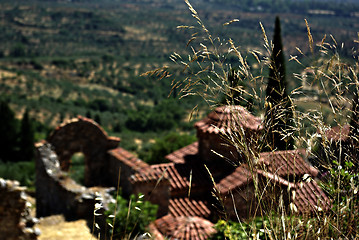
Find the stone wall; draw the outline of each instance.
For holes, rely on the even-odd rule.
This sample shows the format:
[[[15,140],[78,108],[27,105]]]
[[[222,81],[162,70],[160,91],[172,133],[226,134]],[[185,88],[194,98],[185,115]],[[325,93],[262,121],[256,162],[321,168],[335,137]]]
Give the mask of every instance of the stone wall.
[[[146,200],[159,205],[158,217],[168,214],[168,208],[170,193],[168,179],[164,180],[157,184],[157,180],[143,183],[134,186],[130,180],[132,175],[150,167],[145,163],[129,152],[121,148],[117,147],[119,143],[119,138],[108,137],[106,132],[96,123],[90,119],[79,117],[67,122],[56,128],[45,141],[36,144],[37,153],[36,164],[36,192],[37,216],[41,217],[59,214],[63,214],[67,220],[80,219],[78,218],[86,219],[92,226],[94,215],[94,208],[96,203],[100,203],[103,207],[98,213],[103,213],[103,210],[107,208],[107,203],[115,200],[108,194],[118,186],[118,179],[123,196],[127,197],[131,194],[144,193]],[[85,158],[85,184],[87,187],[77,184],[74,180],[69,177],[67,172],[71,165],[71,157],[78,152],[83,153]],[[96,216],[96,221],[100,226],[101,231],[106,228],[105,218],[100,216]],[[100,198],[103,201],[96,201]]]
[[[67,220],[78,219],[82,218],[91,221],[94,216],[94,206],[98,199],[102,199],[101,202],[106,208],[107,203],[114,199],[108,193],[114,189],[97,187],[87,188],[78,184],[68,176],[66,172],[62,171],[56,154],[49,143],[37,143],[36,176],[36,211],[37,217],[41,217],[59,214],[63,214]]]
[[[35,240],[39,234],[38,230],[33,228],[34,223],[34,219],[30,216],[30,212],[29,208],[31,205],[27,200],[27,196],[25,193],[25,187],[20,187],[18,181],[11,181],[0,178],[0,240]]]

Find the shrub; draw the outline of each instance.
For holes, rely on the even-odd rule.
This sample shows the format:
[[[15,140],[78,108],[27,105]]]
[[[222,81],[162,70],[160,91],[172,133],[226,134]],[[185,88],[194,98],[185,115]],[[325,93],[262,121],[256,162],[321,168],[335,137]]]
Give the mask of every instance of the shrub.
[[[140,194],[137,196],[131,194],[129,201],[120,196],[117,197],[116,203],[109,205],[109,210],[104,213],[108,216],[107,223],[111,226],[110,231],[110,235],[113,236],[113,239],[126,239],[126,235],[130,239],[137,235],[142,234],[146,232],[146,228],[150,223],[156,219],[156,217],[158,206],[151,203],[147,201],[143,201],[144,195]]]
[[[72,156],[71,161],[71,165],[69,171],[69,176],[75,181],[80,184],[84,185],[84,181],[85,163],[85,157],[83,153],[76,153]]]
[[[220,220],[215,224],[215,228],[218,232],[211,237],[212,240],[218,240],[227,239],[231,240],[240,239],[265,239],[269,237],[265,233],[269,226],[269,222],[267,217],[263,218],[257,217],[252,220],[245,222],[237,222]],[[249,235],[249,233],[256,233],[253,235]]]
[[[33,161],[19,162],[14,162],[16,163],[9,162],[5,163],[0,161],[0,177],[7,179],[15,180],[19,181],[22,186],[26,186],[31,188],[32,189],[34,188],[35,174],[35,164]]]
[[[183,120],[185,113],[184,108],[180,104],[176,102],[172,99],[164,99],[157,105],[153,107],[145,106],[138,106],[137,112],[132,110],[128,112],[128,117],[126,121],[126,127],[131,130],[138,131],[158,131],[169,130],[173,129],[179,125]]]
[[[150,164],[154,164],[167,162],[166,158],[164,157],[174,151],[186,146],[196,141],[196,137],[194,136],[183,134],[182,135],[174,132],[173,132],[162,138],[155,139],[155,143],[151,144],[147,149],[143,149],[139,154],[140,158],[141,158],[145,161]]]

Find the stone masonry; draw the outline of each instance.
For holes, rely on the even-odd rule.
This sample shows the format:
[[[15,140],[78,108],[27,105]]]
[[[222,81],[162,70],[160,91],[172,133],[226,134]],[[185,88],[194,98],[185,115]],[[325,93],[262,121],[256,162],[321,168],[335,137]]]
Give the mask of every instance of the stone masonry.
[[[68,176],[66,172],[62,171],[56,154],[52,149],[51,145],[47,143],[38,143],[36,147],[37,147],[38,156],[36,162],[36,213],[37,217],[43,217],[58,214],[62,214],[69,220],[82,218],[92,221],[94,214],[94,209],[95,203],[98,203],[98,199],[101,199],[100,203],[105,206],[113,198],[108,194],[114,189],[97,187],[87,188],[78,184]]]
[[[89,119],[80,116],[71,120],[56,128],[48,138],[47,142],[51,144],[57,156],[60,164],[61,170],[68,171],[71,163],[70,160],[74,153],[81,152],[85,155],[85,186],[112,186],[111,176],[103,173],[107,172],[109,168],[107,151],[116,148],[121,140],[115,137],[108,137],[107,134],[97,123],[90,119]]]
[[[38,235],[40,234],[38,230],[33,228],[35,221],[30,215],[30,211],[29,209],[31,205],[27,200],[27,196],[25,192],[26,187],[21,187],[17,181],[4,180],[0,177],[0,240],[36,240]]]

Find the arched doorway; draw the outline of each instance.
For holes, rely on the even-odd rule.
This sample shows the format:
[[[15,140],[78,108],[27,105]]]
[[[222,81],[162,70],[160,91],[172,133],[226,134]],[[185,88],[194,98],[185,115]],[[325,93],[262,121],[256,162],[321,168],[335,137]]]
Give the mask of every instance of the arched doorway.
[[[84,163],[85,167],[84,174],[84,186],[106,186],[110,184],[109,180],[109,176],[107,173],[109,168],[108,157],[108,150],[116,148],[118,146],[120,139],[118,138],[108,137],[107,133],[95,122],[93,120],[79,116],[78,118],[72,119],[56,128],[54,132],[49,136],[47,140],[54,148],[54,150],[58,156],[61,168],[64,171],[69,171],[71,164],[71,158],[78,153],[82,153],[84,157]]]

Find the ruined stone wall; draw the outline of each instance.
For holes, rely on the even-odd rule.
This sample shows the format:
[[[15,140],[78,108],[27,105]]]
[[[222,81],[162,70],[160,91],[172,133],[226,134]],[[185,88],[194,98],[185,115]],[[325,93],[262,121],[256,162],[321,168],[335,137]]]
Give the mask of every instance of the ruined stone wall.
[[[37,143],[36,176],[36,212],[38,217],[48,216],[58,214],[63,214],[68,219],[92,219],[94,215],[94,208],[97,198],[101,198],[105,206],[107,202],[112,201],[112,197],[108,194],[111,189],[107,188],[87,188],[78,184],[73,180],[67,176],[67,173],[62,171],[56,154],[52,149],[51,145],[47,143]]]
[[[35,240],[39,234],[38,230],[33,228],[34,223],[34,219],[30,215],[29,208],[31,205],[27,200],[27,196],[25,193],[26,188],[20,187],[18,181],[11,181],[0,178],[0,240]]]
[[[115,137],[108,137],[107,134],[97,123],[90,119],[79,116],[79,117],[73,119],[56,128],[47,140],[53,147],[58,157],[62,171],[63,170],[67,172],[71,164],[71,157],[78,152],[82,152],[85,157],[85,186],[114,186],[111,180],[109,174],[104,174],[109,170],[108,157],[108,150],[116,148],[121,140]]]

